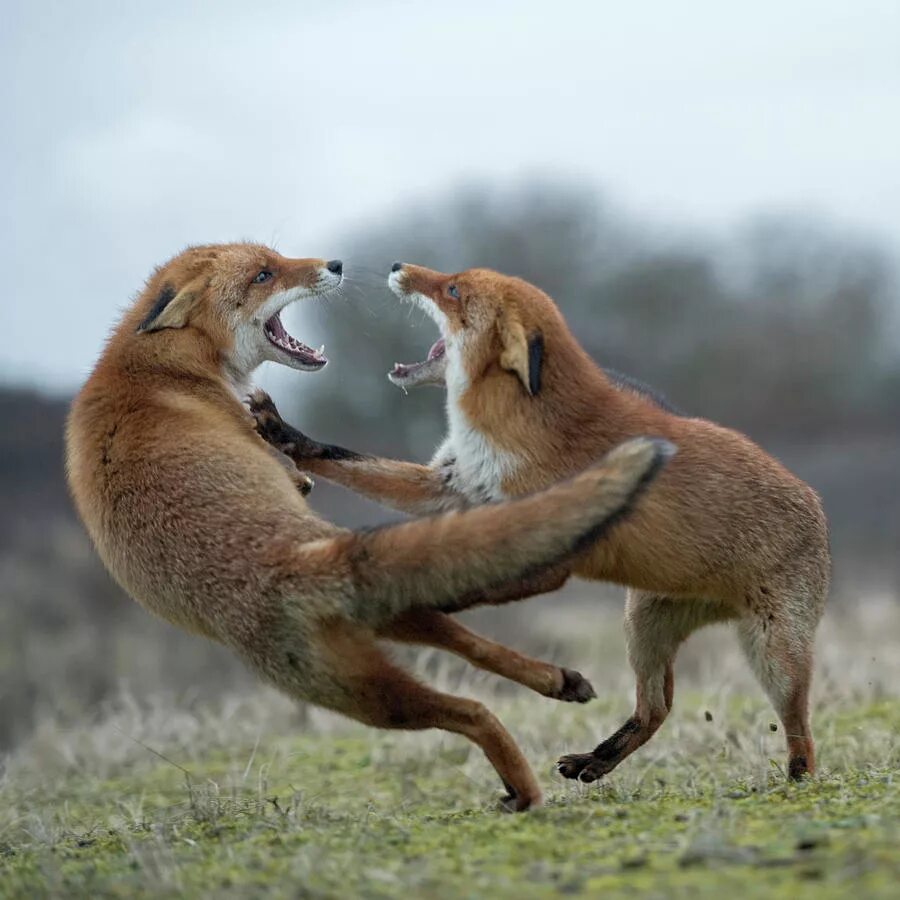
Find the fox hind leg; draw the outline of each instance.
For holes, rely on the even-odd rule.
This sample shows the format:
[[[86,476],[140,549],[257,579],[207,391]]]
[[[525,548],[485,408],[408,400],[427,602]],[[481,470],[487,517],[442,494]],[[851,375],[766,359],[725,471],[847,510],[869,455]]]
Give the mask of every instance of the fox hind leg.
[[[374,727],[415,730],[437,728],[462,735],[480,747],[496,771],[507,793],[501,802],[507,811],[523,811],[542,803],[541,791],[528,763],[512,737],[494,715],[482,704],[476,701],[439,692],[421,683],[409,673],[392,662],[377,645],[371,632],[345,621],[338,621],[327,628],[321,647],[333,664],[333,675],[340,689],[334,694],[341,699],[332,705],[333,709]]]
[[[748,661],[771,701],[785,730],[788,753],[788,777],[797,780],[815,771],[815,750],[809,719],[809,694],[812,672],[812,650],[814,629],[818,619],[817,613],[810,617],[796,614],[796,608],[780,606],[773,611],[748,614],[739,621],[738,628],[740,642]],[[786,609],[791,610],[792,615],[785,616]],[[804,622],[804,618],[813,618],[813,622]]]
[[[629,590],[626,603],[625,629],[629,660],[636,676],[636,702],[634,714],[611,736],[589,753],[564,755],[556,765],[563,777],[591,782],[610,772],[625,758],[649,740],[665,720],[672,707],[674,687],[673,664],[679,646],[695,630],[705,625],[733,618],[734,612],[723,604],[706,601],[680,600]]]
[[[544,696],[568,702],[585,703],[596,696],[591,683],[578,672],[528,657],[506,646],[475,633],[447,614],[430,610],[411,610],[378,631],[379,635],[393,640],[430,646],[453,653],[481,669],[492,672],[529,688]]]

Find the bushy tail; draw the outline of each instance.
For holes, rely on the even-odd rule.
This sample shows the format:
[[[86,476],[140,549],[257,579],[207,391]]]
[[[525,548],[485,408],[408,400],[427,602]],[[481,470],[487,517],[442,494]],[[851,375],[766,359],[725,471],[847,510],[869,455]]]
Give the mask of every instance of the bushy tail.
[[[628,512],[631,504],[675,452],[675,446],[661,439],[637,438],[615,447],[602,461],[574,478],[523,499],[489,505],[366,532],[357,532],[320,543],[315,554],[351,583],[352,617],[376,625],[414,607],[458,609],[464,595],[528,576],[548,566],[564,562],[599,540],[607,529]]]

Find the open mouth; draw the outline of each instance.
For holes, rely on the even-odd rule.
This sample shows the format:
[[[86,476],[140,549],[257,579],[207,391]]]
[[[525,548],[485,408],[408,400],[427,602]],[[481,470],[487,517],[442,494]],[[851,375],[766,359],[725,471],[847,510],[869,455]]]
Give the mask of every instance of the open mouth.
[[[420,384],[441,384],[444,380],[444,373],[446,348],[444,339],[440,338],[431,347],[425,360],[420,362],[406,364],[400,363],[395,363],[393,368],[388,374],[389,379],[398,386],[412,386]]]
[[[325,366],[328,361],[324,354],[324,344],[317,350],[313,349],[296,339],[285,330],[278,312],[265,322],[264,331],[267,339],[279,350],[308,369],[316,370]]]

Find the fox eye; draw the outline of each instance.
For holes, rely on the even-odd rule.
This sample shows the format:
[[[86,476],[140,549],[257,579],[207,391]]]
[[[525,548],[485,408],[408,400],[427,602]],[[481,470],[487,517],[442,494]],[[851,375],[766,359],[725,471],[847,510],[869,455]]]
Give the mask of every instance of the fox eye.
[[[458,300],[460,297],[458,289],[456,285],[450,285],[448,288],[448,292],[449,296],[453,298]]]
[[[260,284],[270,280],[273,276],[272,272],[268,270],[261,270],[255,277],[253,280],[253,284]]]

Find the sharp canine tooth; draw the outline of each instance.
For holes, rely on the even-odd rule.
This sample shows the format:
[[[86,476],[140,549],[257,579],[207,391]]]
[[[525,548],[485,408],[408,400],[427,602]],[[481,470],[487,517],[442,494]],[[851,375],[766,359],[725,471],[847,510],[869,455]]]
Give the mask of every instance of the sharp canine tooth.
[[[317,351],[318,355],[322,355],[324,353],[325,347],[324,342],[318,349]]]

